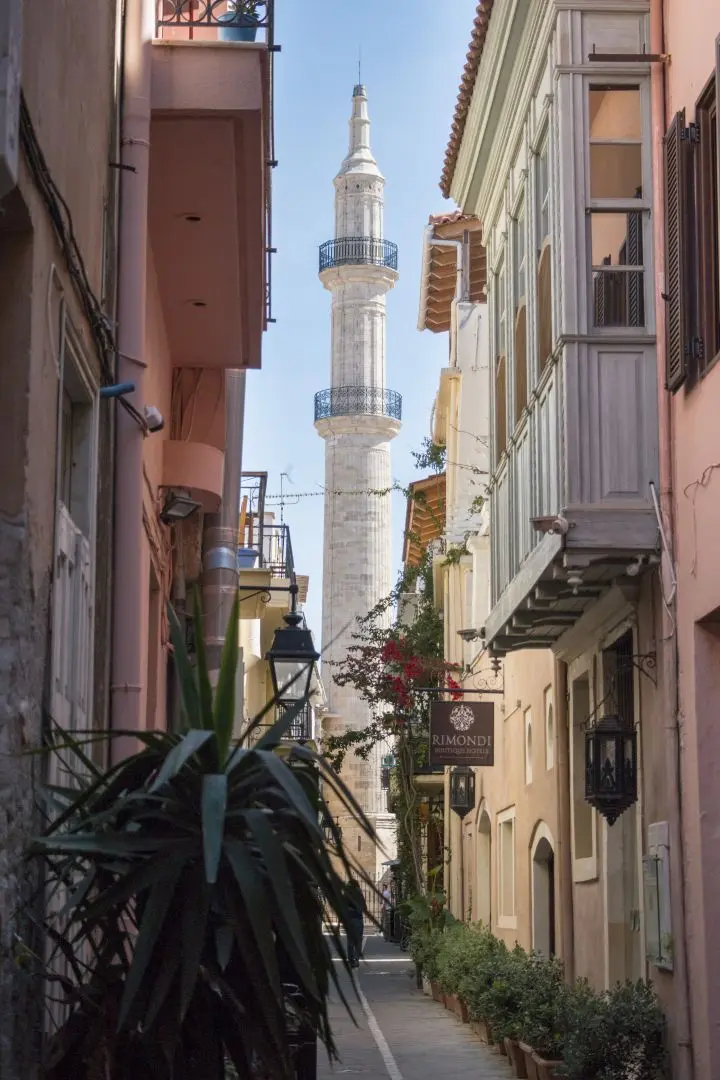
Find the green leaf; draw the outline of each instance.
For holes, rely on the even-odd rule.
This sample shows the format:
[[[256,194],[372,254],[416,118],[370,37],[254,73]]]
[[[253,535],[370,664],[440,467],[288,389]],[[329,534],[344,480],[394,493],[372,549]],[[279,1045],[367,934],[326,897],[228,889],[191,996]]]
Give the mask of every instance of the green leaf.
[[[217,880],[225,827],[225,815],[227,803],[227,776],[223,774],[210,774],[203,777],[201,806],[205,876],[208,884],[215,884]]]
[[[213,736],[213,732],[196,729],[192,729],[183,736],[181,741],[167,756],[157,776],[149,789],[150,793],[156,792],[166,783],[177,775],[189,759],[201,749]]]
[[[273,927],[268,911],[268,899],[260,877],[260,868],[243,842],[234,841],[224,843],[224,852],[239,887],[256,944],[265,965],[265,981],[269,982],[274,992],[281,994],[280,977],[275,948]]]
[[[231,611],[224,644],[214,703],[213,724],[218,742],[218,751],[221,767],[225,767],[233,734],[235,713],[236,677],[238,663],[239,633],[239,593],[236,592]]]
[[[179,621],[172,605],[168,604],[167,608],[170,630],[170,634],[174,652],[174,660],[177,668],[180,686],[180,699],[182,709],[191,727],[200,710],[198,691],[193,669],[188,654],[184,634]]]
[[[196,663],[197,683],[199,691],[200,714],[201,726],[207,730],[212,730],[214,726],[213,719],[213,710],[212,689],[208,669],[203,617],[199,590],[196,586],[193,596],[193,620],[196,655]]]
[[[317,984],[311,968],[305,945],[303,930],[296,906],[293,885],[287,868],[284,850],[262,810],[250,810],[247,814],[247,823],[264,859],[268,880],[274,894],[275,918],[279,933],[298,976],[313,994],[317,996]]]
[[[167,873],[151,890],[144,912],[130,970],[126,980],[120,1006],[117,1028],[118,1032],[123,1028],[140,989],[157,941],[161,933],[166,916],[185,863],[185,857],[177,859],[174,866],[169,867]]]
[[[193,878],[185,878],[184,901],[181,924],[182,940],[183,946],[180,997],[180,1021],[184,1019],[193,996],[206,939],[208,914],[210,901],[210,893],[202,877],[198,875]]]
[[[229,962],[231,957],[234,938],[232,926],[226,924],[217,928],[215,932],[216,950],[220,970],[224,972]]]

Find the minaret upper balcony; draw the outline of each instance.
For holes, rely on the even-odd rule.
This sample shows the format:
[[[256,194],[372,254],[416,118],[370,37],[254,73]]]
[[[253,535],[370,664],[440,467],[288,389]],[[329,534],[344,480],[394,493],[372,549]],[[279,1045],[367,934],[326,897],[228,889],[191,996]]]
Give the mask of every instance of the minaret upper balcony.
[[[398,249],[396,244],[390,241],[374,237],[355,236],[335,237],[323,243],[319,249],[319,272],[340,266],[357,265],[377,266],[397,271],[398,257]]]

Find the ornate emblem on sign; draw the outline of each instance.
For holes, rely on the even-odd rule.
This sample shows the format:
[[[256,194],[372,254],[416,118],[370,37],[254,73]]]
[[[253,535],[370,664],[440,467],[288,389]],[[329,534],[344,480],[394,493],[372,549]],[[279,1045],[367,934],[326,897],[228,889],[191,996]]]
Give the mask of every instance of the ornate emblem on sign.
[[[452,726],[456,731],[464,732],[468,730],[472,727],[475,718],[472,709],[463,704],[459,704],[451,710],[449,719]]]

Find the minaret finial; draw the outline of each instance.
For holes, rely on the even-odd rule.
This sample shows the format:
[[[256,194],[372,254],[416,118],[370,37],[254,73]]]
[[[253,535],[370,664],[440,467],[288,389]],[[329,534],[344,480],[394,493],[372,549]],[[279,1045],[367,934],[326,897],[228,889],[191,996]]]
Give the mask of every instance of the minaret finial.
[[[358,85],[362,85],[361,67],[362,53],[361,45],[359,45],[358,54]]]

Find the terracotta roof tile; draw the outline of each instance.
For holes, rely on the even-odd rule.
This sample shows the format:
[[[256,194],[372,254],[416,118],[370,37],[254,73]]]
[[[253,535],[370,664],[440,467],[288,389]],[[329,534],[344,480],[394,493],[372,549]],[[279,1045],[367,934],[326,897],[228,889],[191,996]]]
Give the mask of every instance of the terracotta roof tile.
[[[444,197],[448,199],[454,174],[478,70],[488,30],[494,0],[479,0],[477,6],[471,39],[461,80],[449,139],[445,154],[444,163],[439,186]]]

